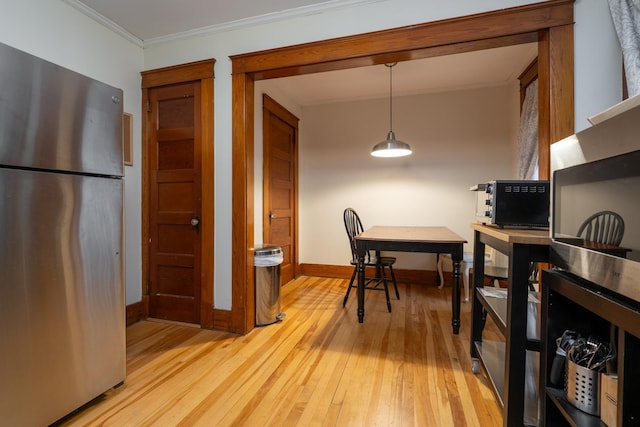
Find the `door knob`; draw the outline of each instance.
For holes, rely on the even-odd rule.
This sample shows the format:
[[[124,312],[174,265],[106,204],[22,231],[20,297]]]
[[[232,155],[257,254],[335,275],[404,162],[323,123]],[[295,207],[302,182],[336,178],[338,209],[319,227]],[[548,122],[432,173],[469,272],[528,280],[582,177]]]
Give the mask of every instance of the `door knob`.
[[[193,218],[192,218],[190,222],[191,226],[198,231],[199,231],[199,228],[200,220],[198,216],[197,216]]]
[[[277,217],[276,216],[273,212],[270,212],[269,218],[269,222],[271,225],[272,220]]]

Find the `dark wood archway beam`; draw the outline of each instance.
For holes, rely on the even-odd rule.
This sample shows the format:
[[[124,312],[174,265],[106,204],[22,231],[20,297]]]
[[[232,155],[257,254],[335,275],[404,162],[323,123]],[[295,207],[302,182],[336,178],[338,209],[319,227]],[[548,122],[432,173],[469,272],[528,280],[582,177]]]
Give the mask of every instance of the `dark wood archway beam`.
[[[541,29],[573,23],[573,0],[556,0],[510,9],[415,25],[291,46],[231,56],[233,74],[245,73],[257,80],[336,70],[432,57],[537,41],[537,32]]]
[[[324,72],[341,70],[397,62],[409,61],[469,52],[535,42],[538,42],[538,32],[527,33],[490,39],[439,46],[430,47],[407,51],[380,54],[305,65],[299,65],[291,67],[247,73],[256,81],[261,80]]]

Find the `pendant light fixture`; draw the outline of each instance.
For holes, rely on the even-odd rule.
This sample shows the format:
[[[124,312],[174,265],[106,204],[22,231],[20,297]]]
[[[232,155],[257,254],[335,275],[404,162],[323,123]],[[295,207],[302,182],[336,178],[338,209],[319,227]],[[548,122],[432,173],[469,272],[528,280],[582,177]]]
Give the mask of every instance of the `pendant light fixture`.
[[[393,131],[392,124],[392,68],[398,63],[394,63],[384,64],[389,68],[390,82],[389,86],[390,90],[389,100],[390,128],[386,140],[375,145],[372,150],[371,155],[377,157],[397,157],[406,156],[412,153],[410,146],[407,143],[397,140]]]

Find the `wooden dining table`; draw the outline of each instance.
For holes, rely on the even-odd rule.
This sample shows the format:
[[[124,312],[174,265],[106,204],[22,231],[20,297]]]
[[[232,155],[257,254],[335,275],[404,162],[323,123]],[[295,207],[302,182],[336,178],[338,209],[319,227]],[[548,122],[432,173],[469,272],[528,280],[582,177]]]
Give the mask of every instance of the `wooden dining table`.
[[[442,226],[373,226],[355,237],[358,279],[357,290],[357,313],[359,323],[363,323],[365,312],[364,304],[365,278],[365,256],[368,251],[387,251],[433,253],[438,254],[443,253],[450,254],[453,262],[452,311],[452,326],[454,334],[458,334],[460,326],[460,286],[461,274],[460,267],[463,256],[463,245],[468,241],[446,227]]]

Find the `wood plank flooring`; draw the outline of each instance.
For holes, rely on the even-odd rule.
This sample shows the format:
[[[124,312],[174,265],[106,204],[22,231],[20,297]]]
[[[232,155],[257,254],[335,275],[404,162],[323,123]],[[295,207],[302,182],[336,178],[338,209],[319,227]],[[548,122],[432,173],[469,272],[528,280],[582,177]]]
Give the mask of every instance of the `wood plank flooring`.
[[[367,292],[365,323],[357,324],[355,291],[351,295],[346,308],[341,307],[347,280],[301,277],[283,287],[282,309],[288,316],[280,323],[256,329],[244,336],[199,329],[193,326],[154,321],[140,322],[127,328],[127,378],[124,385],[107,393],[59,424],[66,426],[461,426],[497,426],[502,424],[501,412],[483,374],[473,375],[469,355],[470,303],[462,303],[462,324],[459,336],[453,335],[451,327],[450,286],[440,290],[433,286],[399,284],[401,300],[392,299],[393,312],[388,314],[383,292]]]

